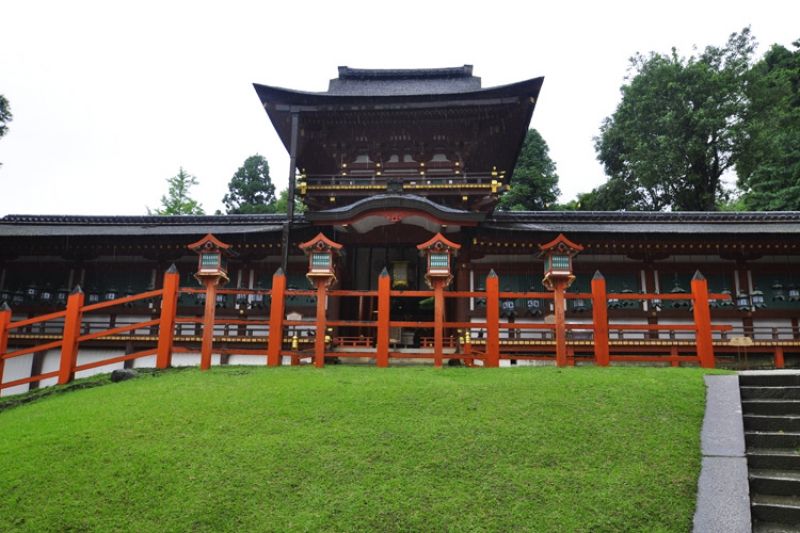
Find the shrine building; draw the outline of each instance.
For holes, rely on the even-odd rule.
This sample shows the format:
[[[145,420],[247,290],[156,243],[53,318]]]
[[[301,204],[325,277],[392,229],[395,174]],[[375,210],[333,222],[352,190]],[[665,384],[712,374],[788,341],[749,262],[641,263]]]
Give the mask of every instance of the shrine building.
[[[255,84],[255,92],[290,156],[290,194],[306,206],[303,212],[267,215],[179,216],[84,216],[8,215],[0,219],[0,311],[0,394],[10,394],[115,368],[234,364],[422,364],[485,367],[539,364],[625,364],[787,367],[800,367],[800,212],[658,212],[502,211],[497,208],[500,197],[514,185],[514,167],[538,100],[543,77],[485,89],[467,64],[456,68],[378,70],[341,67],[326,92],[314,93]]]

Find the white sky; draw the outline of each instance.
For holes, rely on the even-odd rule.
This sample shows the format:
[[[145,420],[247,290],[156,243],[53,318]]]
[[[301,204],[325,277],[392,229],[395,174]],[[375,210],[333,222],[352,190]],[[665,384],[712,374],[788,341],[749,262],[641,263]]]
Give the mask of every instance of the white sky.
[[[5,0],[0,7],[0,92],[10,100],[14,119],[0,145],[0,214],[146,214],[146,206],[157,207],[167,179],[182,166],[201,181],[193,193],[209,213],[220,207],[230,177],[249,155],[260,153],[270,161],[272,178],[279,189],[285,187],[289,160],[252,87],[252,82],[323,92],[339,65],[366,68],[442,67],[472,64],[486,87],[545,75],[545,81],[532,122],[548,143],[560,176],[563,202],[605,181],[592,144],[602,119],[614,111],[630,56],[639,51],[668,52],[673,45],[688,56],[694,46],[723,45],[729,34],[749,24],[760,44],[759,54],[775,41],[786,46],[800,37],[800,2],[772,1],[571,2],[491,1],[309,2],[272,2],[66,1]]]

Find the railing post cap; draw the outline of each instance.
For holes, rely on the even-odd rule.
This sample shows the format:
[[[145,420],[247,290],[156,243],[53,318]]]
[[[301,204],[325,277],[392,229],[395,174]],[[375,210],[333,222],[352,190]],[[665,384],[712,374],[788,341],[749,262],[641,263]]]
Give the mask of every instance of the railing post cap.
[[[175,264],[176,263],[172,263],[170,267],[166,270],[166,273],[178,273],[178,270]]]
[[[81,294],[84,292],[78,283],[73,289],[70,294]]]
[[[278,268],[273,275],[274,276],[286,276],[282,267],[278,267]]]
[[[698,270],[696,270],[696,271],[692,278],[693,281],[697,280],[699,281],[707,279],[701,274],[702,273]]]
[[[9,312],[12,310],[11,309],[7,302],[4,301],[0,307],[0,312]]]
[[[490,271],[487,276],[487,278],[496,278],[497,276],[497,275],[494,270],[495,269],[490,269]]]
[[[380,274],[380,277],[384,277],[389,276],[389,273],[385,265]]]
[[[605,279],[601,272],[598,269],[594,274],[592,278],[594,280],[603,280]]]

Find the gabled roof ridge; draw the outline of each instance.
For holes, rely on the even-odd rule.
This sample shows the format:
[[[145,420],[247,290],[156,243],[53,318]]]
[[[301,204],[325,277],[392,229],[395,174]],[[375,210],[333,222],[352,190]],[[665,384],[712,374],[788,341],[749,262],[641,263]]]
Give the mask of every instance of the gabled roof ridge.
[[[10,214],[0,218],[0,224],[27,224],[52,225],[56,224],[99,225],[189,225],[209,223],[226,224],[258,223],[282,221],[286,219],[284,212],[274,214],[220,215],[80,215],[34,215]]]
[[[719,212],[685,211],[661,212],[641,211],[496,211],[491,218],[492,221],[514,221],[518,222],[531,221],[618,222],[636,223],[641,222],[694,222],[717,223],[746,222],[775,222],[800,221],[800,211],[723,211]]]
[[[357,79],[361,80],[370,79],[383,79],[436,78],[451,78],[468,77],[472,76],[473,69],[472,65],[465,64],[464,66],[433,68],[401,68],[375,69],[353,68],[346,66],[338,66],[339,79]]]

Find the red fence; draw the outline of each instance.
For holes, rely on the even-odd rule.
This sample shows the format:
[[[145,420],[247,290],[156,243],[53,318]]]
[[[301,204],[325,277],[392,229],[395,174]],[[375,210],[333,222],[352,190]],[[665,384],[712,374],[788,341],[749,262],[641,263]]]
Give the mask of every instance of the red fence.
[[[705,280],[699,275],[692,282],[691,294],[641,294],[607,293],[604,278],[595,276],[590,293],[567,293],[566,299],[592,300],[592,323],[570,323],[554,312],[555,322],[533,323],[500,322],[500,301],[507,299],[537,299],[551,305],[555,298],[552,292],[500,292],[498,277],[492,272],[486,279],[485,291],[392,290],[390,276],[385,272],[379,277],[377,291],[332,290],[321,284],[314,290],[288,290],[284,273],[275,273],[271,290],[216,289],[208,294],[203,317],[178,317],[178,294],[202,292],[206,289],[179,288],[179,276],[174,267],[165,273],[162,289],[87,306],[79,288],[70,295],[65,310],[14,322],[9,308],[0,311],[0,390],[55,377],[61,385],[72,380],[76,372],[154,355],[156,368],[171,367],[173,354],[188,351],[200,341],[201,368],[210,368],[212,353],[264,357],[268,366],[278,366],[286,355],[295,364],[308,358],[320,367],[328,357],[374,359],[376,366],[387,367],[393,359],[428,359],[440,367],[445,359],[461,360],[469,366],[498,367],[501,359],[555,359],[560,364],[575,364],[576,358],[604,366],[614,361],[666,361],[671,363],[694,362],[707,367],[714,367],[714,343],[725,342],[724,336],[732,330],[732,326],[712,325],[708,301],[730,298],[722,294],[709,294]],[[684,299],[692,304],[692,324],[609,324],[607,309],[609,300],[671,301]],[[78,352],[82,343],[125,334],[132,336],[145,329],[153,347],[118,356],[78,365]],[[146,298],[160,305],[159,317],[93,331],[90,316]],[[59,369],[2,383],[5,360],[53,349],[60,349]],[[257,295],[271,301],[263,316],[244,319],[215,317],[213,294]],[[378,301],[374,320],[328,320],[326,305],[327,298],[370,298]],[[434,298],[433,321],[408,321],[391,319],[392,300],[407,298]],[[33,325],[60,329],[57,340],[8,351],[9,336]],[[467,321],[445,320],[445,300],[485,301],[485,316]],[[287,320],[286,301],[299,297],[316,297],[316,316],[309,320]],[[433,331],[432,336],[420,338],[419,347],[413,350],[399,348],[398,333],[408,329]],[[188,324],[203,335],[183,335],[183,327]],[[214,330],[221,327],[236,334],[214,337]],[[558,351],[563,349],[564,359],[558,359]]]

